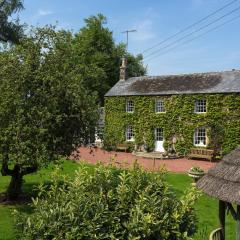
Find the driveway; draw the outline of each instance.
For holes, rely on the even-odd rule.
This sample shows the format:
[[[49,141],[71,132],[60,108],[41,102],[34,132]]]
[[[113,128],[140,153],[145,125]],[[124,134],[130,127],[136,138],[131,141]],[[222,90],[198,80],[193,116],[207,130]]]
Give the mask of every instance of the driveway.
[[[76,152],[73,154],[74,158],[80,161],[86,161],[87,163],[94,164],[101,162],[107,165],[114,162],[114,164],[118,166],[127,168],[133,165],[136,160],[145,170],[152,171],[156,171],[163,167],[165,167],[168,171],[178,173],[186,173],[192,166],[196,166],[200,167],[206,171],[217,163],[212,163],[208,161],[196,160],[189,160],[185,158],[179,159],[160,160],[156,159],[155,161],[152,159],[148,159],[140,157],[135,156],[130,153],[121,152],[117,152],[113,151],[109,152],[98,148],[80,147],[78,150],[78,155]]]

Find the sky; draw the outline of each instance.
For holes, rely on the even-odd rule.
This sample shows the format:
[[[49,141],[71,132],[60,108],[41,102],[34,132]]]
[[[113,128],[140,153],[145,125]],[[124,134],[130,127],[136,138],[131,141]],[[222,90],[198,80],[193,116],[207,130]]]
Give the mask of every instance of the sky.
[[[126,42],[126,35],[121,32],[134,29],[138,31],[129,34],[129,41],[128,50],[133,54],[143,53],[144,59],[144,63],[147,67],[148,71],[148,75],[163,75],[200,72],[220,71],[236,69],[240,69],[240,0],[202,0],[97,0],[24,0],[24,5],[25,9],[19,15],[21,21],[34,26],[42,26],[48,24],[57,24],[58,28],[68,29],[77,32],[80,28],[84,26],[84,18],[101,13],[107,17],[107,27],[113,32],[113,36],[116,42]],[[197,21],[205,17],[230,2],[234,2],[233,3],[215,15],[192,27],[186,31],[148,51],[144,51],[156,45]],[[233,21],[225,25],[214,30],[210,30],[236,17],[238,17]],[[207,28],[203,27],[209,24]],[[182,38],[188,35],[185,39]],[[221,17],[228,14],[228,16]]]

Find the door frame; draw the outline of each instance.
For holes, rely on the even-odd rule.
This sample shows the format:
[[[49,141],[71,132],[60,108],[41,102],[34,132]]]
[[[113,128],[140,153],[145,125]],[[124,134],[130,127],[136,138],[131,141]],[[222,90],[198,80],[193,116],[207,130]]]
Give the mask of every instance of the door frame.
[[[163,145],[164,143],[164,129],[161,127],[158,127],[154,128],[154,141],[155,145],[154,150],[156,152],[164,152],[165,150]],[[156,139],[160,138],[163,140],[158,140]],[[160,147],[156,145],[161,144],[161,146]],[[158,133],[158,129],[162,129],[159,131]],[[156,134],[160,134],[159,136]],[[159,149],[159,150],[156,149],[160,148]]]

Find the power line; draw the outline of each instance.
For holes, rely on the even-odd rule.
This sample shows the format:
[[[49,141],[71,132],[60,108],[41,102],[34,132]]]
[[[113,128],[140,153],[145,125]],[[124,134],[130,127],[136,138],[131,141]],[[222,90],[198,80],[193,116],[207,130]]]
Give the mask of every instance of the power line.
[[[142,53],[143,55],[146,51],[147,52],[160,45],[161,45],[166,42],[184,32],[185,32],[195,26],[198,25],[198,24],[203,22],[207,19],[215,15],[220,12],[234,3],[238,1],[239,0],[234,0],[232,1],[218,9],[205,17],[184,28],[176,33],[170,36],[158,43],[149,48],[145,49]]]
[[[148,59],[148,61],[150,61],[169,52],[170,52],[175,49],[179,47],[180,46],[184,45],[197,39],[209,33],[210,32],[211,32],[218,29],[218,28],[223,27],[223,26],[232,22],[239,18],[240,18],[240,15],[237,15],[237,16],[216,26],[217,27],[212,28],[205,32],[195,37],[181,43],[182,44],[177,44],[176,46],[169,49],[168,50],[161,53]]]
[[[239,10],[240,10],[240,5],[239,7],[234,9],[227,13],[223,15],[211,22],[191,32],[178,39],[163,47],[145,56],[145,58],[149,58],[150,56],[155,55],[159,52],[170,47],[176,43],[185,39],[196,33],[197,33],[210,26],[216,23],[217,22]]]
[[[229,12],[223,15],[211,22],[191,32],[178,39],[163,47],[159,49],[154,52],[151,53],[144,57],[147,58],[153,55],[154,55],[160,51],[170,47],[176,43],[178,43],[180,41],[184,40],[184,39],[189,37],[194,34],[201,31],[202,30],[219,21],[228,16],[232,14],[240,9],[240,5],[238,8],[236,8]]]

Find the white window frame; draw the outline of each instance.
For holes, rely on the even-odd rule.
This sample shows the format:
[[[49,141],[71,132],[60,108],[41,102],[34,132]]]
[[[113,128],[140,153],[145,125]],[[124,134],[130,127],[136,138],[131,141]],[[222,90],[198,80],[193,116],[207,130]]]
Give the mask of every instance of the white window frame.
[[[195,101],[195,105],[194,112],[197,113],[201,114],[202,113],[206,113],[207,111],[207,103],[206,99],[198,99],[196,100]]]
[[[134,111],[134,104],[133,100],[126,100],[126,112],[129,113],[133,113]]]
[[[126,141],[134,141],[134,133],[133,126],[132,125],[128,125],[126,128],[125,137],[126,137]]]
[[[198,127],[200,128],[196,128],[194,131],[194,146],[202,147],[206,147],[207,145],[207,128],[205,127]]]
[[[162,128],[157,127],[159,128],[155,128],[155,141],[164,141],[164,129]]]
[[[155,112],[158,113],[165,113],[166,112],[165,109],[165,105],[163,100],[161,99],[156,99],[155,102]]]

